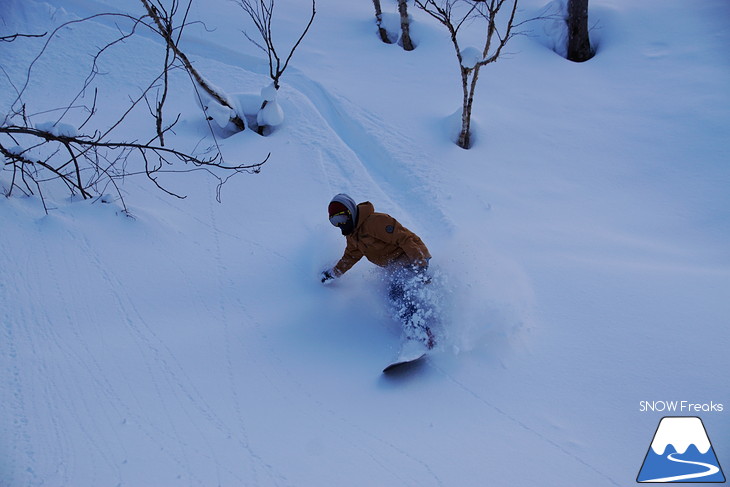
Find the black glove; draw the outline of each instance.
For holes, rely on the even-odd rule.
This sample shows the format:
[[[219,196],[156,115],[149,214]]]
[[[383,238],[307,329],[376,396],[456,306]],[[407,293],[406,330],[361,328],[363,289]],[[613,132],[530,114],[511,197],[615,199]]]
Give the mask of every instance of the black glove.
[[[320,275],[321,281],[322,283],[326,283],[328,281],[335,279],[335,277],[332,273],[331,269],[323,271]]]

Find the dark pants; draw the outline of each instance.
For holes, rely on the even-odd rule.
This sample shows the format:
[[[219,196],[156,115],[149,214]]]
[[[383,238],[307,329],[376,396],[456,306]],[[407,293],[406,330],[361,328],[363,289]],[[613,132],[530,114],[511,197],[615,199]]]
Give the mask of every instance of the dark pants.
[[[430,350],[435,345],[434,336],[430,328],[433,317],[433,311],[430,305],[427,287],[430,281],[425,270],[411,266],[399,266],[388,269],[389,286],[388,296],[397,318],[402,324],[405,339],[422,341]]]

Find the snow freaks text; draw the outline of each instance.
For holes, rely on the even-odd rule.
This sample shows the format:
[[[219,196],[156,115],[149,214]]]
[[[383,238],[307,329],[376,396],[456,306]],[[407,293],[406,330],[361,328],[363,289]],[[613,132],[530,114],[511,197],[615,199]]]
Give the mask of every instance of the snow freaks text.
[[[717,412],[723,412],[724,408],[723,403],[716,403],[712,401],[708,403],[698,403],[682,400],[667,401],[663,400],[655,401],[646,401],[642,400],[639,404],[639,412],[659,412],[682,413]]]

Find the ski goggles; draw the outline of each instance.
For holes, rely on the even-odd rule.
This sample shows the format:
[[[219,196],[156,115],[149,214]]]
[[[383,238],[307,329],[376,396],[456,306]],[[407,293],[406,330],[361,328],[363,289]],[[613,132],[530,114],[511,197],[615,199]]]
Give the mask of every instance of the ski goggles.
[[[330,216],[329,219],[332,225],[336,227],[339,227],[347,223],[350,217],[349,212],[345,211],[341,211]]]

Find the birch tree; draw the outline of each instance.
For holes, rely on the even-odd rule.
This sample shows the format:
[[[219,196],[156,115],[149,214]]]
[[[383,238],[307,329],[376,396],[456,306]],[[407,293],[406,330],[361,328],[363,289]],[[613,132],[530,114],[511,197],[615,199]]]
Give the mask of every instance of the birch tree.
[[[309,30],[314,20],[316,13],[316,5],[315,0],[311,0],[311,14],[301,34],[292,46],[283,60],[274,40],[272,25],[274,14],[275,0],[234,0],[246,13],[253,22],[260,37],[260,42],[244,32],[245,37],[261,50],[267,56],[269,64],[269,74],[277,91],[280,86],[280,79],[287,67],[295,51]]]
[[[410,34],[410,18],[408,14],[408,0],[397,0],[398,11],[400,22],[400,28],[401,32],[399,44],[407,51],[412,51],[415,47]],[[393,33],[392,38],[384,24],[382,7],[380,0],[372,0],[375,10],[376,23],[378,30],[378,34],[382,42],[389,44],[393,44],[398,34]]]
[[[245,37],[265,54],[268,60],[269,68],[269,75],[272,81],[272,85],[262,90],[263,101],[257,117],[258,133],[264,135],[264,128],[278,125],[283,121],[284,115],[276,100],[276,96],[280,87],[280,80],[288,66],[293,55],[312,25],[316,15],[316,0],[311,0],[311,14],[302,32],[289,50],[288,54],[284,58],[275,41],[272,27],[274,15],[275,0],[234,0],[244,11],[252,21],[259,35],[257,40],[244,31]]]
[[[407,0],[398,0],[398,7],[400,19],[401,29],[401,44],[404,50],[411,51],[415,48],[410,35],[410,20],[408,15],[407,6]]]
[[[517,9],[517,0],[415,0],[415,4],[422,10],[438,21],[448,30],[458,62],[463,96],[462,101],[461,128],[456,142],[459,147],[466,149],[471,147],[471,119],[473,103],[481,68],[498,60],[508,42],[515,34],[515,16]],[[470,46],[462,49],[460,33],[465,27],[482,29],[482,44],[480,48]]]
[[[387,30],[383,25],[383,14],[380,0],[372,0],[374,7],[375,11],[376,23],[378,29],[378,33],[381,41],[387,44],[392,44],[393,42],[390,38]]]

